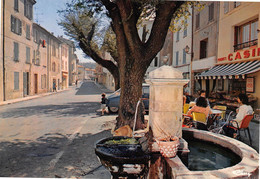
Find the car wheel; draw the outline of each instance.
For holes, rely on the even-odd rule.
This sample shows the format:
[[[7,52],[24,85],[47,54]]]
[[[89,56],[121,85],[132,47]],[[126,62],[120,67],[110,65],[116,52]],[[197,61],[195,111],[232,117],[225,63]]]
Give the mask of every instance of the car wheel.
[[[116,107],[108,107],[109,111],[110,112],[114,113],[118,112],[118,108]]]

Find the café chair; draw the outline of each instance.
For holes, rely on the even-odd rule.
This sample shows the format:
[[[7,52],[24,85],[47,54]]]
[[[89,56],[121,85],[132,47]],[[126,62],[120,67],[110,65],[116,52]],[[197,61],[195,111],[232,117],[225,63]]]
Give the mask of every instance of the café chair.
[[[237,121],[233,120],[229,120],[229,123],[227,127],[230,128],[231,128],[237,131],[237,138],[241,138],[240,131],[244,131],[245,135],[246,136],[247,136],[246,134],[246,130],[247,130],[250,142],[250,145],[252,145],[252,141],[249,128],[249,124],[253,118],[254,116],[254,114],[249,114],[251,115],[247,115],[244,117],[240,126],[238,125]],[[233,125],[230,124],[232,123]]]
[[[189,106],[191,105],[188,104],[184,104],[183,109],[183,114],[187,114],[188,110],[189,110]]]
[[[198,128],[198,124],[204,124],[199,126],[203,126],[204,129],[207,129],[207,117],[204,113],[196,112],[192,112],[192,120],[195,127],[196,128]]]
[[[226,120],[226,114],[227,106],[217,105],[216,105],[212,108],[215,109],[223,111],[222,112],[219,120],[226,121],[225,118]]]

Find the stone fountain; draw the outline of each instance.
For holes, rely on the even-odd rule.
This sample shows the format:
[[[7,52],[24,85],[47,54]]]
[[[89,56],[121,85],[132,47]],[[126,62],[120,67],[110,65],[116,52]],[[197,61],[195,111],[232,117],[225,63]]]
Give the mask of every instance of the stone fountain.
[[[141,150],[141,144],[113,146],[106,145],[104,142],[110,139],[109,138],[103,139],[96,144],[96,153],[103,165],[107,167],[115,178],[118,176],[123,176],[138,177],[142,178],[140,174],[145,171],[146,165],[149,168],[148,173],[145,177],[158,179],[159,178],[217,178],[258,178],[259,164],[259,154],[251,147],[241,142],[222,135],[195,129],[182,129],[183,85],[189,82],[189,80],[183,79],[182,72],[170,66],[163,66],[149,73],[149,77],[146,81],[150,84],[149,115],[149,133],[148,142],[150,155],[142,151]],[[183,138],[187,139],[198,140],[203,143],[208,143],[212,147],[226,149],[239,158],[239,161],[230,165],[218,169],[197,171],[189,170],[187,166],[190,148],[189,143]],[[178,155],[172,158],[162,157],[159,152],[159,147],[154,139],[167,137],[169,136],[176,136],[180,138],[180,145],[178,151]],[[136,158],[129,156],[129,151],[133,152],[132,156],[136,154]],[[131,167],[130,173],[126,171],[127,167]],[[137,167],[139,171],[132,173]],[[216,164],[218,164],[218,157],[216,157]],[[125,150],[128,152],[123,152]]]
[[[245,178],[249,177],[257,179],[259,167],[258,161],[259,157],[258,153],[252,148],[241,142],[222,135],[195,129],[182,129],[182,118],[183,96],[183,85],[188,83],[189,80],[183,79],[182,72],[170,66],[163,66],[149,73],[149,78],[145,81],[150,84],[149,115],[149,119],[150,133],[152,133],[153,138],[158,138],[170,136],[176,136],[180,138],[180,143],[181,143],[177,156],[173,158],[164,158],[160,156],[155,157],[151,157],[152,162],[151,162],[149,174],[149,178],[162,178],[166,177],[171,178],[229,178]],[[197,171],[191,171],[187,168],[189,148],[189,144],[181,137],[185,134],[186,139],[195,139],[213,146],[229,150],[236,155],[242,159],[233,166],[222,168],[217,170]],[[159,149],[157,143],[152,141],[150,147],[150,151],[153,153],[158,153]]]

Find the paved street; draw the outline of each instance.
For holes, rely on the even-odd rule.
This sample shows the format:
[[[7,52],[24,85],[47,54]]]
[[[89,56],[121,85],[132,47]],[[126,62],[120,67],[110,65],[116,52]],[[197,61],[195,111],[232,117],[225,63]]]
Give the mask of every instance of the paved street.
[[[110,135],[110,131],[111,121],[115,120],[115,115],[104,116],[102,119],[96,111],[101,106],[99,105],[100,95],[103,91],[92,82],[84,82],[80,88],[73,89],[48,96],[31,100],[8,105],[0,106],[0,177],[85,177],[97,169],[101,169],[100,164],[94,153],[94,145],[97,140]]]
[[[100,93],[108,91],[100,85],[96,85],[92,82],[88,81],[81,84],[76,88],[71,88],[70,90],[57,93],[47,96],[8,105],[0,106],[0,177],[47,177],[51,178],[58,177],[68,178],[72,177],[89,178],[110,178],[109,172],[102,167],[94,152],[94,145],[97,140],[111,135],[110,129],[115,119],[116,115],[110,114],[101,117],[96,110],[99,109]],[[259,122],[252,121],[250,125],[251,134],[253,138],[253,147],[259,152]],[[248,139],[244,139],[244,143],[248,143]]]

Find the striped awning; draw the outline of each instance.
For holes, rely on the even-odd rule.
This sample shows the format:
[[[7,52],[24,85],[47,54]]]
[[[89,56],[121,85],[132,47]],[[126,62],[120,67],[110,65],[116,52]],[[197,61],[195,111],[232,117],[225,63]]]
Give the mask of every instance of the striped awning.
[[[253,73],[259,71],[260,69],[260,60],[256,60],[254,61],[250,61],[238,63],[226,64],[220,65],[216,65],[207,71],[203,72],[199,75],[198,75],[194,78],[201,79],[214,79],[219,78],[217,79],[224,78],[230,78],[230,79],[234,77],[240,76],[244,77],[247,74]]]

